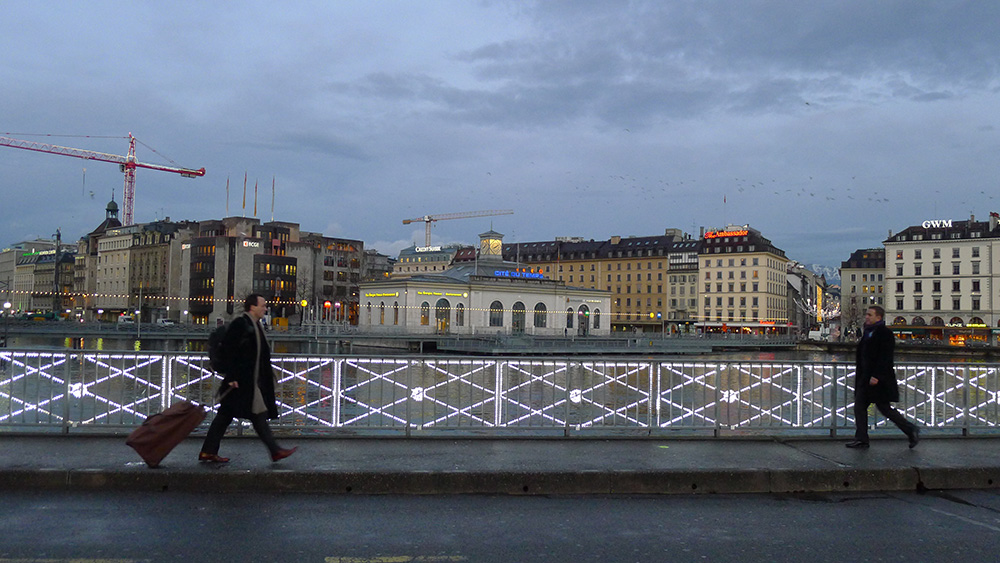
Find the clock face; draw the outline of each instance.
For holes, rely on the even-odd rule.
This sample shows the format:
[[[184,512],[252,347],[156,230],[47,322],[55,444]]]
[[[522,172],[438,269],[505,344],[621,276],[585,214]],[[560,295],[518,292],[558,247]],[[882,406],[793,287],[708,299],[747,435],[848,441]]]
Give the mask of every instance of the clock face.
[[[495,239],[490,241],[490,245],[491,253],[499,255],[501,251],[501,241]]]

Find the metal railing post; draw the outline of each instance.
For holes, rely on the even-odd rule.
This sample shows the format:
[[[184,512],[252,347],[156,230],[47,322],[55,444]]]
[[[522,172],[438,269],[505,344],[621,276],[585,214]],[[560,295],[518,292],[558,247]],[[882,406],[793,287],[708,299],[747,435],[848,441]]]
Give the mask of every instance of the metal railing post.
[[[405,389],[409,392],[405,402],[405,412],[404,416],[405,422],[405,434],[407,437],[411,437],[411,429],[413,426],[411,415],[411,406],[413,401],[412,392],[412,376],[414,363],[418,360],[407,360],[406,379]]]
[[[715,394],[714,398],[715,412],[714,418],[715,422],[714,436],[717,437],[721,436],[721,404],[722,400],[721,393],[721,387],[722,377],[721,372],[723,363],[715,363]]]
[[[970,399],[969,388],[971,384],[970,372],[967,368],[963,368],[964,373],[963,382],[963,421],[962,436],[968,436],[971,430],[969,414],[970,416],[969,407]]]
[[[830,419],[830,437],[834,439],[837,435],[838,425],[837,417],[839,391],[838,388],[840,366],[835,361],[832,365],[832,379],[830,387],[831,392]]]
[[[70,366],[71,360],[71,353],[63,353],[64,363],[63,369],[65,386],[64,387],[63,416],[63,434],[68,434],[72,424],[70,417],[71,384],[70,378],[71,374]]]
[[[332,413],[331,414],[331,422],[333,427],[337,428],[341,427],[341,417],[343,396],[342,381],[342,365],[345,360],[338,358],[333,360],[332,386],[331,391],[333,398],[331,402]]]
[[[578,372],[580,369],[578,362],[567,362],[566,383],[563,394],[564,406],[564,436],[569,437],[571,433],[570,423],[571,405],[571,399],[570,395],[572,386],[572,379],[574,371]],[[576,369],[572,369],[571,366],[576,366]]]

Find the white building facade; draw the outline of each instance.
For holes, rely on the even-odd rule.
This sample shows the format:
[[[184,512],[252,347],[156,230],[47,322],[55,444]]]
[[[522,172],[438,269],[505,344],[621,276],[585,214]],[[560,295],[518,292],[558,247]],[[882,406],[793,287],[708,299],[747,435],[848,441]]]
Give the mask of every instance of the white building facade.
[[[897,336],[904,338],[945,340],[956,345],[975,341],[997,343],[1000,332],[1000,217],[992,212],[988,222],[948,220],[931,220],[909,227],[885,241],[885,295],[886,321],[893,326]]]
[[[539,272],[501,259],[500,234],[491,231],[481,235],[479,260],[456,265],[439,274],[424,274],[403,278],[361,283],[361,310],[359,325],[365,330],[421,334],[528,334],[542,336],[582,336],[610,334],[610,293],[602,290],[570,287],[563,282],[547,279]]]

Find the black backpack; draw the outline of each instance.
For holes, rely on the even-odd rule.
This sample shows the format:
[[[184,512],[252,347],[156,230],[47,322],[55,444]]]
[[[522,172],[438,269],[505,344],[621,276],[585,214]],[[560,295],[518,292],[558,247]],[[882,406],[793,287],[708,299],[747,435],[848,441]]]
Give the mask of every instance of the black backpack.
[[[228,359],[223,352],[223,342],[229,326],[228,323],[217,327],[209,334],[207,347],[210,367],[217,373],[224,373],[228,370],[229,364]]]

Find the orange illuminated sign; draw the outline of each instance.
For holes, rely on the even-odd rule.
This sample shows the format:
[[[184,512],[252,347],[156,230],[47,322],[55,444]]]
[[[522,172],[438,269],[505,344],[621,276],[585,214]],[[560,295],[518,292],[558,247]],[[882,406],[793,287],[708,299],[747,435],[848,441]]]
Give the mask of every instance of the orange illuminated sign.
[[[711,231],[705,233],[705,238],[709,239],[714,238],[726,237],[733,236],[744,236],[748,235],[748,230],[739,230],[737,231]]]

